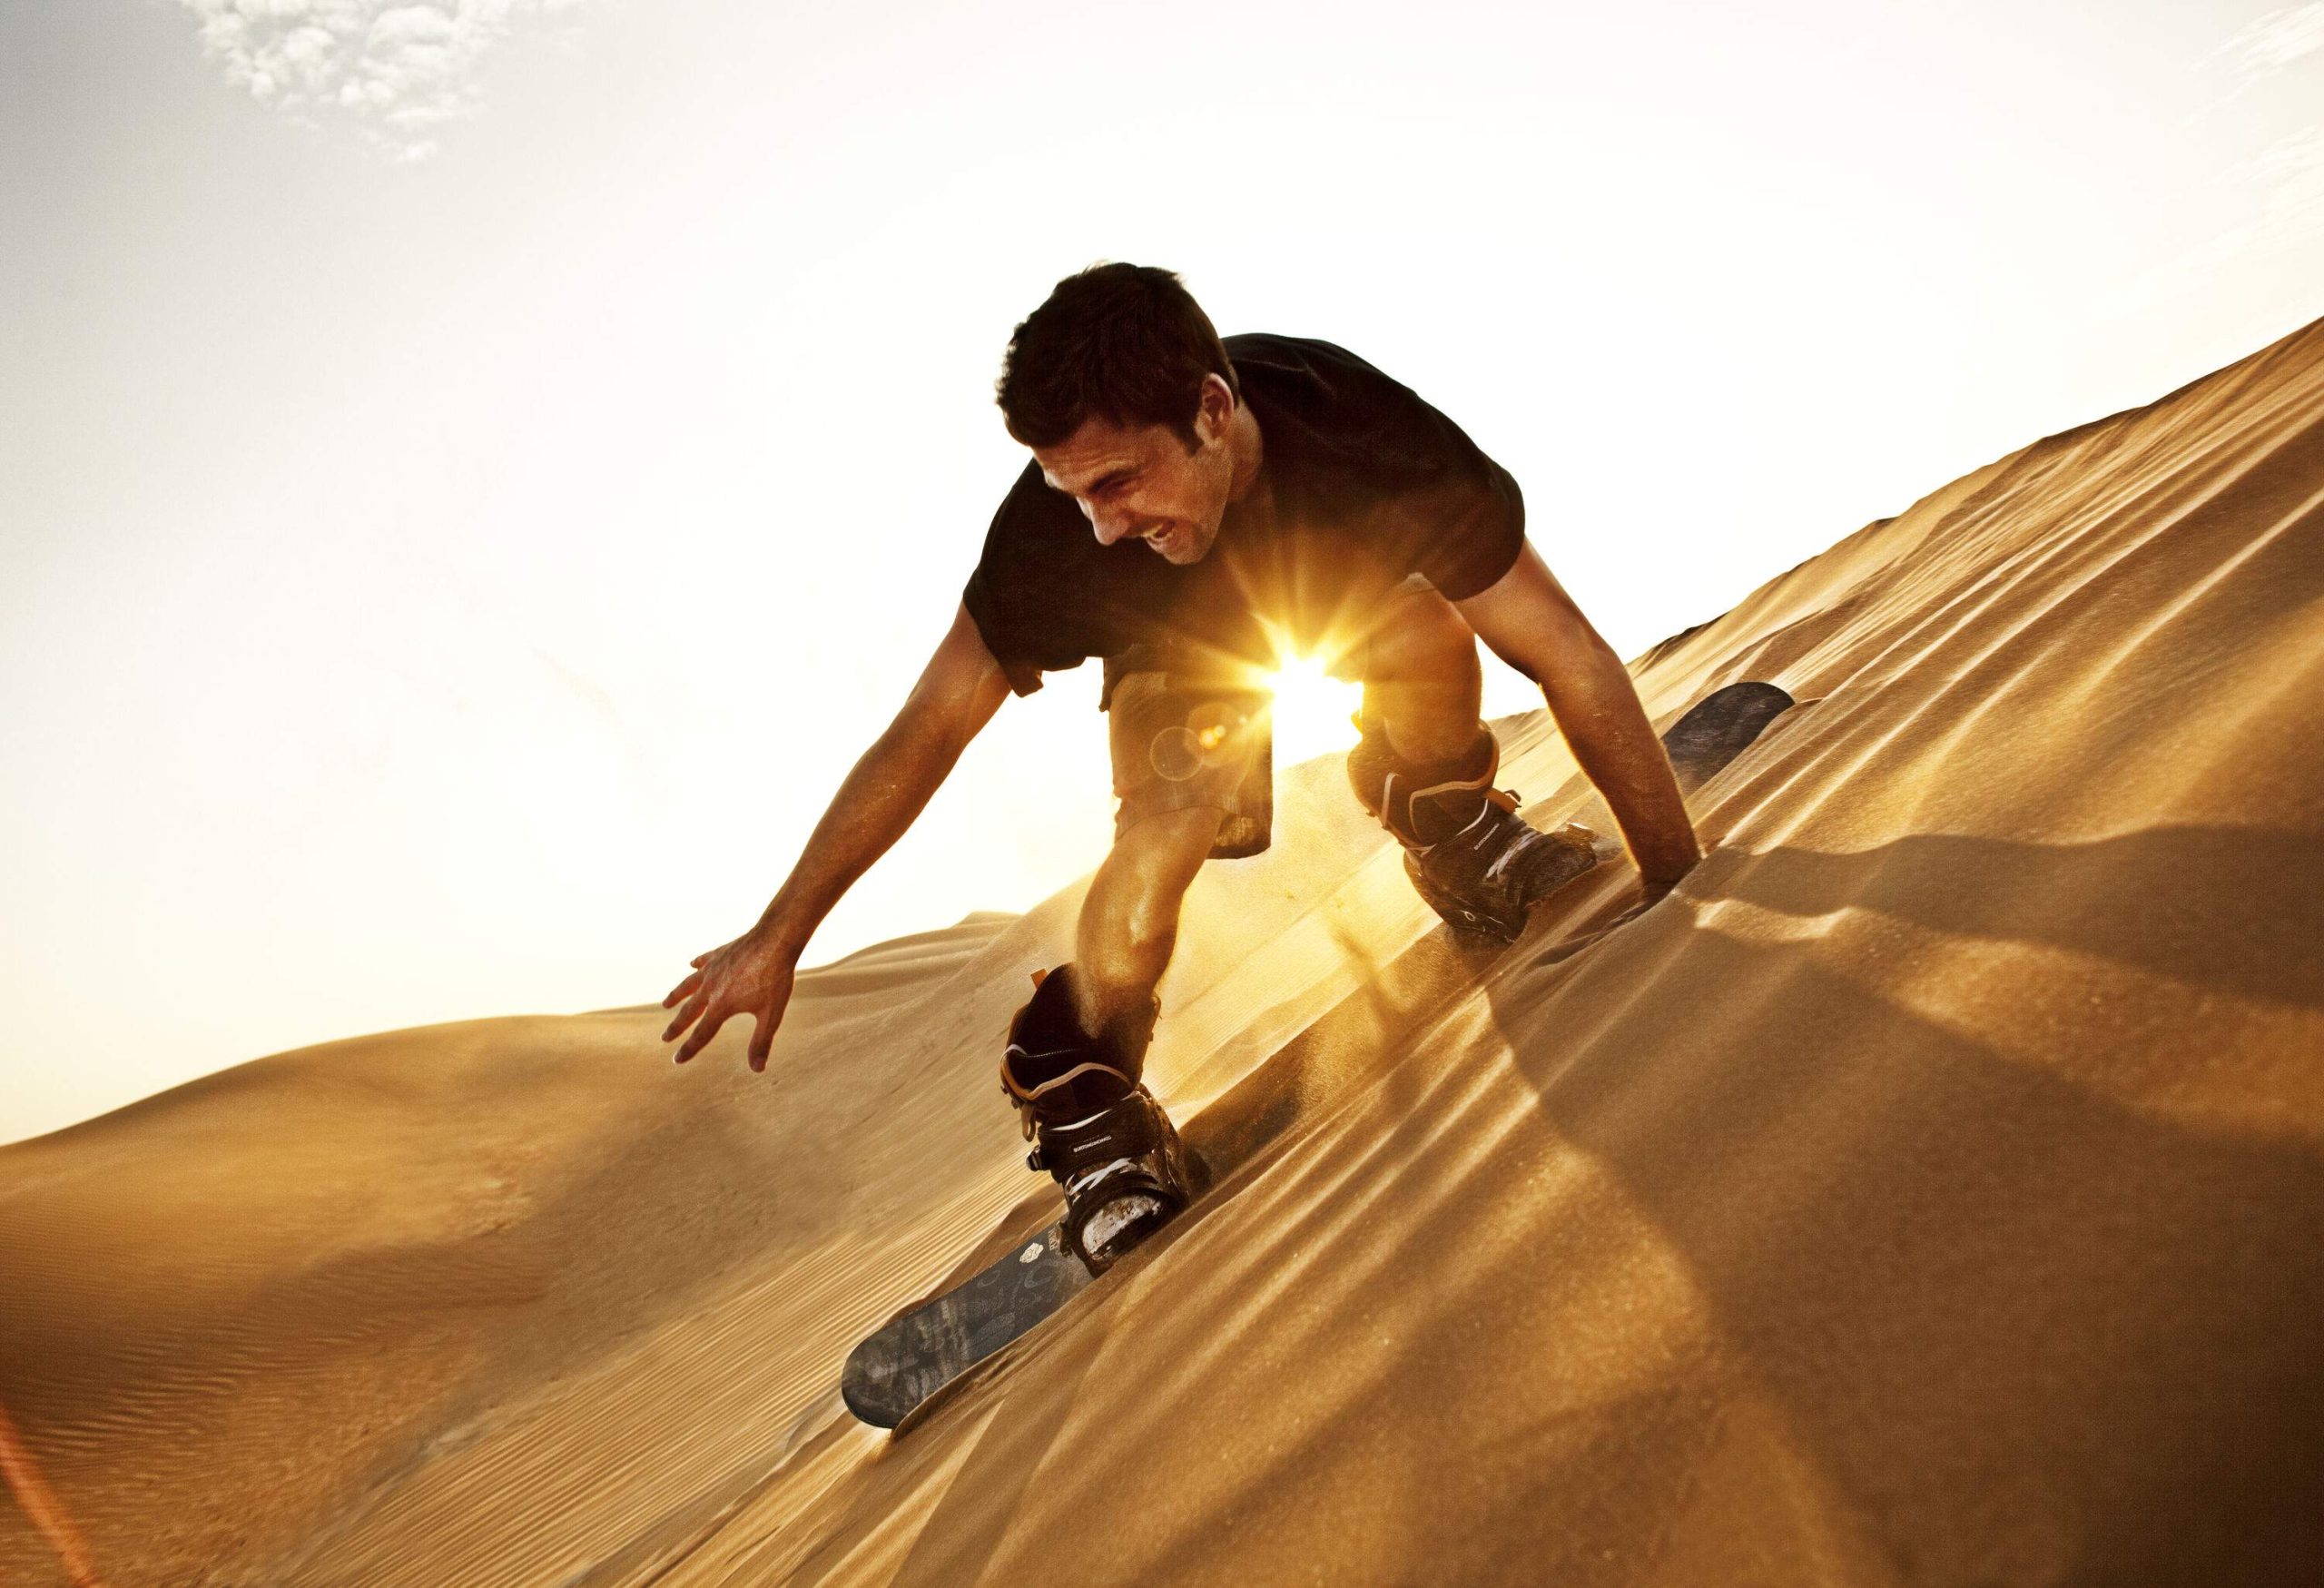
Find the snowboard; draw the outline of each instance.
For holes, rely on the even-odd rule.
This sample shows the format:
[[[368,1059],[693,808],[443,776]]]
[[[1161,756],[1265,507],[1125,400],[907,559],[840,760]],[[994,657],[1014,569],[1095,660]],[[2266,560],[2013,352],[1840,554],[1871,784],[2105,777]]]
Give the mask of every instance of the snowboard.
[[[1021,1239],[968,1279],[900,1314],[856,1346],[845,1362],[841,1381],[842,1398],[854,1416],[873,1426],[898,1430],[942,1387],[1056,1313],[1093,1280],[1067,1246],[1061,1223],[1053,1224]],[[1771,683],[1742,682],[1722,687],[1689,710],[1661,735],[1681,792],[1690,795],[1749,746],[1778,715],[1794,704],[1789,695]],[[1198,1119],[1185,1131],[1198,1197],[1264,1143],[1231,1121],[1209,1131]],[[1603,801],[1594,801],[1580,814],[1600,860],[1620,853],[1621,844]]]

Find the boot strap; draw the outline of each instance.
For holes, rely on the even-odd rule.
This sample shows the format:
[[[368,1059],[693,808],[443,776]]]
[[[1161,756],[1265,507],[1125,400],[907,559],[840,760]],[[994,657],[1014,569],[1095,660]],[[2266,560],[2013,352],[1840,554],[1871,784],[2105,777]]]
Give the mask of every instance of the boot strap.
[[[1027,1159],[1030,1168],[1047,1170],[1061,1180],[1087,1168],[1149,1152],[1165,1145],[1165,1129],[1157,1106],[1149,1095],[1141,1090],[1088,1119],[1066,1123],[1039,1122],[1036,1148]]]

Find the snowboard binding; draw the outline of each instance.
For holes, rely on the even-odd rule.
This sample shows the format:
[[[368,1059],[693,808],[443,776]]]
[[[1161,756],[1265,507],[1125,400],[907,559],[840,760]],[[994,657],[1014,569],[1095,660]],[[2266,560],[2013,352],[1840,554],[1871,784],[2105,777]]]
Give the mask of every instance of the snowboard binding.
[[[1094,1037],[1083,1031],[1074,1003],[1069,963],[1037,977],[1035,995],[1013,1019],[1000,1071],[1004,1090],[1018,1110],[1025,1138],[1034,1143],[1027,1167],[1049,1173],[1062,1188],[1068,1207],[1062,1230],[1068,1248],[1092,1275],[1102,1273],[1174,1218],[1192,1198],[1186,1152],[1167,1114],[1137,1079],[1146,1031]]]
[[[1521,934],[1531,903],[1598,863],[1592,833],[1571,822],[1552,833],[1537,831],[1518,815],[1515,792],[1492,788],[1499,764],[1498,742],[1486,731],[1460,764],[1416,768],[1390,748],[1384,735],[1365,723],[1363,738],[1348,758],[1348,774],[1358,799],[1404,848],[1404,869],[1421,897],[1459,932],[1506,944]]]

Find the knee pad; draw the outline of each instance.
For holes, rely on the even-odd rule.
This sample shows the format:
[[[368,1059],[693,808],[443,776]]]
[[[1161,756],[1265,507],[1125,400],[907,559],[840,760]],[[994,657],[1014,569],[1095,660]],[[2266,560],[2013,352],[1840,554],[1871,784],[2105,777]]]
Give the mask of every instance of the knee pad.
[[[1488,793],[1499,768],[1498,741],[1480,725],[1478,741],[1466,755],[1453,761],[1415,764],[1395,754],[1384,732],[1367,727],[1357,746],[1348,754],[1347,771],[1353,791],[1363,806],[1407,848],[1423,848],[1464,824]]]
[[[1359,803],[1376,820],[1381,818],[1388,777],[1403,764],[1388,745],[1384,734],[1366,726],[1358,743],[1347,755],[1346,770],[1351,787]]]

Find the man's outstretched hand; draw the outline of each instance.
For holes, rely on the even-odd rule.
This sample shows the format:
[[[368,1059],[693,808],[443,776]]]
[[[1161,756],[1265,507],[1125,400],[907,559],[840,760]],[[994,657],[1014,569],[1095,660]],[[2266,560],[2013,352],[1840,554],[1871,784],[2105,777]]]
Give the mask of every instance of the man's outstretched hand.
[[[783,946],[756,929],[690,962],[695,969],[665,997],[663,1008],[684,1004],[661,1037],[667,1043],[694,1028],[674,1056],[676,1063],[685,1062],[712,1041],[728,1018],[737,1015],[753,1015],[756,1023],[746,1051],[751,1070],[763,1072],[773,1039],[793,991],[798,951]]]

